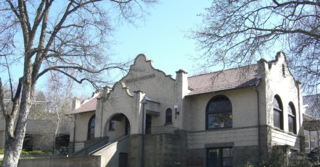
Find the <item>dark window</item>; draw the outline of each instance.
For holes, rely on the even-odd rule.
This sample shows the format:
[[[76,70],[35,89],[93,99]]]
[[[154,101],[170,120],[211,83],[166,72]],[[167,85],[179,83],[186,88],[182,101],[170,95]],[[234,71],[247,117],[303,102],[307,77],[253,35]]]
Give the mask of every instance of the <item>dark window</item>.
[[[285,75],[285,66],[286,65],[282,64],[282,74]]]
[[[94,139],[95,124],[95,115],[94,115],[90,118],[88,126],[88,134],[87,139],[89,140]]]
[[[115,130],[115,121],[111,119],[109,125],[109,130]]]
[[[232,167],[233,165],[233,149],[231,148],[209,148],[211,149],[207,149],[207,167]]]
[[[214,96],[208,103],[206,109],[206,129],[226,128],[231,128],[232,126],[232,106],[230,101],[227,97],[223,96]]]
[[[172,123],[172,110],[170,108],[166,110],[166,123]]]
[[[277,95],[276,95],[273,100],[273,119],[274,127],[276,127],[283,130],[283,109],[281,101],[279,96]]]
[[[291,132],[295,134],[296,134],[296,117],[295,110],[294,106],[292,102],[290,102],[288,106],[288,118],[289,132]]]

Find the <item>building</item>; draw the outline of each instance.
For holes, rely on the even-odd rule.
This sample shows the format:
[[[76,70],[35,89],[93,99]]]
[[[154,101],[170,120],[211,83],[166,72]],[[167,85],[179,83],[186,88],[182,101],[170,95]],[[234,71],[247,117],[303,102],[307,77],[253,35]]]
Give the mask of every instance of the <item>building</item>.
[[[52,151],[53,149],[53,143],[54,133],[56,129],[56,124],[53,122],[49,120],[35,120],[29,119],[27,122],[25,140],[24,138],[23,146],[22,150],[23,149],[27,151],[39,150],[46,151]],[[70,133],[70,123],[68,122],[63,122],[65,123],[61,123],[57,131],[57,136],[55,141],[56,147],[57,150],[61,147],[65,147],[64,148],[68,147],[69,142],[68,144]],[[5,144],[5,119],[0,119],[0,149],[3,149]]]
[[[306,95],[308,96],[303,96],[303,103],[305,110],[305,112],[303,116],[304,121],[303,123],[305,138],[305,151],[308,153],[313,149],[320,146],[319,144],[320,138],[320,113],[319,111],[320,107],[319,102],[320,96],[318,95]]]
[[[189,77],[184,70],[178,70],[175,78],[153,67],[152,61],[142,54],[137,56],[127,75],[111,87],[107,85],[103,90],[95,92],[93,96],[82,104],[76,98],[73,105],[75,110],[69,113],[76,119],[71,129],[69,151],[74,153],[70,156],[80,156],[93,155],[102,157],[101,166],[128,166],[132,167],[175,166],[178,162],[184,166],[187,157],[199,157],[203,159],[204,166],[242,166],[248,163],[255,164],[266,158],[266,153],[274,146],[286,146],[289,150],[304,151],[304,135],[301,129],[303,112],[302,108],[301,83],[295,79],[289,70],[284,52],[278,52],[274,60],[270,61],[263,59],[259,60],[257,64]]]

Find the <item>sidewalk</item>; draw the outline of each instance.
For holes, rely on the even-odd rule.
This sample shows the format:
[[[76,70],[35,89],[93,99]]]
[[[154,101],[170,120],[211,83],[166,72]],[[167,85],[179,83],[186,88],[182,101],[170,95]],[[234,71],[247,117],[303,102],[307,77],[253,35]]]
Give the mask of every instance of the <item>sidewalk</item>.
[[[4,155],[2,154],[0,154],[0,158],[3,158]]]

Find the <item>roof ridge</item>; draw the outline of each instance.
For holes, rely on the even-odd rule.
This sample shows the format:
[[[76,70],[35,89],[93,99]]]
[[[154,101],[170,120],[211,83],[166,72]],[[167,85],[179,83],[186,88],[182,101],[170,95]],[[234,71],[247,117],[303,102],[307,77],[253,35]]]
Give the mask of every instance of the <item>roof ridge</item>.
[[[256,65],[258,64],[252,64],[248,65],[239,67],[236,67],[224,70],[217,71],[206,73],[193,76],[188,77],[188,78],[199,77],[197,76],[207,75],[215,73],[227,71],[237,69],[243,68]]]

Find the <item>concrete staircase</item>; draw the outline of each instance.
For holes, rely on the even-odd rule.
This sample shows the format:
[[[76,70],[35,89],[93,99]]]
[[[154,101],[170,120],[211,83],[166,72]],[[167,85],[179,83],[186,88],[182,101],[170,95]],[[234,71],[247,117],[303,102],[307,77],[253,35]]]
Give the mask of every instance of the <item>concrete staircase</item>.
[[[89,153],[111,142],[109,142],[109,137],[107,136],[105,137],[104,137],[88,145],[74,153],[69,156],[85,156],[89,155]]]

